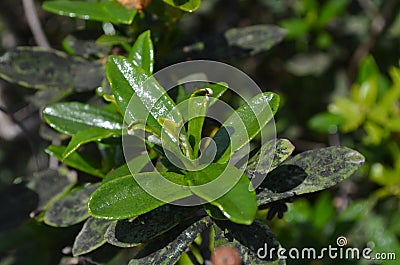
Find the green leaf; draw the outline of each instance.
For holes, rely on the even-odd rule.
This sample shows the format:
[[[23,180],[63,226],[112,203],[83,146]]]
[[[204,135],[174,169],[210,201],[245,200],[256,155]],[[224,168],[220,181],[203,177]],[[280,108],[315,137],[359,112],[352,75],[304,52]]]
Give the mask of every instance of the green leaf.
[[[120,130],[112,130],[94,127],[88,129],[80,131],[73,135],[68,145],[63,154],[62,158],[63,160],[65,159],[78,149],[81,145],[91,142],[96,141],[107,138],[117,135],[121,135],[122,131]]]
[[[314,116],[309,120],[308,125],[311,129],[317,131],[321,133],[335,133],[339,130],[338,129],[339,126],[343,120],[342,116],[335,114],[327,112],[323,112],[318,114]]]
[[[46,213],[44,218],[44,222],[49,225],[57,227],[65,227],[73,225],[81,222],[89,217],[87,204],[90,196],[93,191],[100,185],[96,184],[89,184],[82,189],[74,191],[52,204]]]
[[[76,256],[82,255],[92,251],[98,248],[103,245],[107,241],[104,239],[104,235],[107,229],[110,225],[111,221],[92,218],[93,217],[89,217],[86,221],[81,230],[75,239],[74,244],[72,250],[73,255]]]
[[[284,265],[286,264],[284,260],[278,260],[277,257],[269,257],[270,251],[274,247],[276,251],[273,253],[276,255],[280,245],[275,236],[267,225],[256,219],[253,224],[249,226],[235,224],[228,221],[216,221],[216,225],[213,226],[215,233],[215,242],[214,244],[215,248],[225,246],[234,248],[239,252],[243,265]],[[266,257],[262,259],[258,254]]]
[[[351,149],[344,147],[328,147],[304,152],[297,155],[285,162],[268,174],[261,186],[259,188],[257,194],[257,200],[259,205],[305,193],[309,193],[329,188],[349,177],[364,163],[365,159],[361,154]]]
[[[70,1],[48,1],[43,4],[43,9],[49,12],[64,16],[81,18],[79,19],[92,20],[106,22],[111,22],[117,24],[131,24],[136,14],[136,10],[129,10],[125,8],[120,4],[116,1],[109,1],[96,2]]]
[[[319,17],[318,18],[318,23],[320,27],[325,27],[327,23],[336,17],[339,17],[340,15],[346,8],[350,2],[346,0],[329,0],[322,6]]]
[[[170,202],[187,197],[191,195],[190,189],[180,186],[175,186],[167,185],[166,180],[170,181],[179,185],[183,185],[183,175],[171,172],[146,172],[140,173],[133,176],[129,176],[123,177],[104,183],[94,192],[89,201],[89,210],[91,215],[98,218],[115,220],[135,217],[148,212]],[[160,201],[151,195],[138,184],[138,181],[147,188],[151,188],[153,192],[157,192],[164,195],[164,198],[168,198],[168,201]]]
[[[76,134],[80,131],[90,129],[94,127],[112,131],[121,130],[123,128],[121,116],[105,110],[89,105],[77,102],[68,102],[66,103],[57,103],[46,107],[43,111],[43,117],[50,126],[60,132],[70,135]]]
[[[195,213],[199,208],[197,207],[184,207],[167,204],[138,217],[132,221],[130,220],[123,220],[113,223],[108,229],[105,238],[110,244],[120,247],[131,247],[139,245],[153,238],[158,236],[171,229],[172,229],[180,223],[187,219],[192,218]]]
[[[191,12],[195,11],[199,8],[201,4],[201,0],[162,0],[166,3],[172,6],[180,9],[186,12]]]
[[[127,163],[111,171],[104,177],[103,182],[107,182],[112,180],[118,178],[138,173],[151,161],[149,160],[155,158],[153,157],[149,157],[149,154],[144,154],[135,157]]]
[[[286,30],[287,30],[287,39],[295,39],[305,35],[310,31],[310,25],[308,21],[303,19],[293,18],[289,19],[285,19],[280,22],[280,26]]]
[[[220,129],[213,138],[217,147],[216,155],[213,161],[224,162],[229,161],[230,154],[240,149],[252,140],[266,125],[273,117],[277,110],[279,105],[279,96],[270,92],[264,92],[254,97],[237,109],[223,124]],[[205,152],[207,157],[209,155],[208,148]]]
[[[248,176],[253,177],[259,174],[266,174],[277,167],[277,166],[288,158],[294,150],[295,148],[289,140],[285,139],[278,139],[276,140],[271,140],[264,144],[256,154],[248,161],[245,172]]]
[[[197,171],[188,172],[185,178],[189,183],[191,192],[213,205],[219,208],[224,215],[234,222],[244,224],[251,224],[255,217],[257,209],[257,204],[254,190],[250,191],[251,185],[249,178],[241,171],[233,166],[228,164],[212,164],[204,169]]]
[[[39,89],[66,90],[72,90],[80,92],[93,90],[101,85],[104,76],[103,71],[103,66],[98,63],[88,61],[81,58],[71,56],[63,52],[35,47],[19,47],[13,51],[9,51],[0,57],[0,77],[10,82],[18,84],[25,87]]]
[[[49,205],[56,200],[76,183],[77,180],[75,175],[69,174],[68,171],[60,169],[58,170],[49,169],[39,172],[35,172],[32,176],[28,178],[28,182],[26,186],[37,193],[39,196],[39,202],[37,208],[39,210],[45,209]]]
[[[155,264],[162,265],[173,265],[177,262],[180,257],[201,232],[205,231],[209,227],[213,224],[213,223],[209,217],[206,217],[194,223],[179,234],[181,235],[172,237],[170,243],[164,247],[154,252],[147,256],[140,258],[131,260],[129,264],[130,265]]]
[[[229,46],[235,46],[245,50],[250,50],[250,54],[254,55],[263,51],[267,51],[277,44],[282,41],[286,34],[286,31],[276,26],[272,25],[254,25],[249,27],[239,28],[235,28],[227,30],[224,34]]]
[[[147,30],[138,36],[129,54],[129,60],[131,60],[135,66],[139,67],[143,69],[148,73],[150,74],[153,72],[154,60],[154,56],[153,43],[152,43],[150,30]]]
[[[203,125],[206,115],[208,104],[209,106],[209,100],[208,96],[195,96],[195,94],[191,94],[194,95],[188,99],[187,103],[187,107],[189,116],[188,127],[188,134],[189,142],[193,149],[193,158],[197,158],[199,151]]]
[[[71,154],[70,156],[63,160],[62,156],[65,151],[66,147],[64,146],[56,146],[52,145],[52,146],[47,147],[46,152],[54,156],[59,160],[71,167],[95,176],[100,177],[104,177],[104,174],[99,170],[100,166],[100,164],[96,161],[88,157],[83,155],[76,152]]]

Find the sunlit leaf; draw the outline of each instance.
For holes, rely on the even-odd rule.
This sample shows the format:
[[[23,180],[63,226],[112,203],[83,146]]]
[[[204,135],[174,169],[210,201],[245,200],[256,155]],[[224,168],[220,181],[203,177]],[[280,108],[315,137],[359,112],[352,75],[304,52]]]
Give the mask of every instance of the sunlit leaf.
[[[154,55],[153,44],[151,38],[151,34],[149,30],[148,30],[139,35],[134,44],[129,54],[129,60],[132,60],[133,64],[138,67],[140,67],[150,74],[153,72],[154,59]]]
[[[172,6],[180,9],[187,12],[191,12],[195,11],[199,8],[201,4],[201,0],[162,0],[166,3]]]

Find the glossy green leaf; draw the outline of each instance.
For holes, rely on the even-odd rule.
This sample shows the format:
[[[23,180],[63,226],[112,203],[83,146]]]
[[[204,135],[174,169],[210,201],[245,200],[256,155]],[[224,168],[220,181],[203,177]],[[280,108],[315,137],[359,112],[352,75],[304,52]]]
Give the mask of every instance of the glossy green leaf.
[[[57,227],[65,227],[73,225],[81,222],[89,217],[87,204],[90,196],[95,189],[100,185],[97,184],[89,184],[83,188],[72,192],[54,203],[51,206],[46,213],[44,218],[44,222],[49,225]]]
[[[284,260],[278,260],[276,256],[270,257],[269,255],[272,248],[276,250],[273,254],[277,255],[277,250],[281,247],[276,237],[267,225],[256,219],[253,224],[249,226],[235,224],[228,221],[216,221],[216,225],[213,226],[215,233],[214,244],[215,248],[227,246],[235,248],[239,252],[243,265],[284,265],[286,264]]]
[[[172,6],[180,9],[187,12],[191,12],[195,11],[199,8],[201,4],[201,0],[162,0],[166,3]]]
[[[206,217],[194,223],[179,234],[181,235],[171,237],[171,240],[169,244],[145,257],[134,259],[130,261],[129,265],[155,264],[162,265],[173,265],[177,262],[180,257],[187,249],[200,233],[204,231],[213,224],[213,223],[209,217]]]
[[[277,167],[277,166],[288,158],[294,150],[295,148],[289,140],[285,139],[279,139],[275,140],[271,140],[264,144],[260,149],[248,162],[246,168],[246,173],[249,177],[253,177],[259,174],[266,174]]]
[[[137,180],[147,187],[151,187],[168,198],[170,202],[190,196],[192,194],[187,187],[176,186],[166,189],[165,183],[163,177],[167,180],[181,185],[184,184],[183,175],[171,172],[145,172],[134,175],[118,178],[103,184],[94,192],[89,201],[89,210],[91,215],[98,218],[115,220],[135,217],[148,212],[161,206],[168,203],[155,198],[147,192],[138,184]]]
[[[56,146],[52,145],[52,146],[47,147],[46,152],[54,156],[59,160],[71,167],[87,173],[94,176],[100,177],[104,177],[104,174],[98,169],[102,166],[98,162],[82,154],[76,152],[71,154],[70,156],[63,160],[62,158],[63,154],[65,151],[66,147],[64,146]]]
[[[38,89],[66,90],[83,91],[90,91],[100,86],[104,76],[104,70],[102,65],[98,63],[92,62],[76,57],[71,56],[63,52],[35,47],[20,47],[12,51],[6,53],[0,57],[0,78],[4,79],[10,82],[26,87]]]
[[[81,145],[91,142],[96,141],[107,138],[117,135],[121,135],[122,131],[123,130],[112,130],[94,127],[88,129],[80,131],[73,135],[68,145],[63,154],[62,158],[63,160],[65,159],[78,149]]]
[[[197,171],[188,172],[185,178],[189,183],[191,192],[213,205],[219,208],[224,215],[234,222],[244,224],[251,224],[256,216],[257,206],[255,191],[250,191],[251,185],[249,178],[241,171],[232,165],[227,164],[212,164],[204,169]],[[213,180],[214,182],[208,185],[203,185],[212,182]]]
[[[242,28],[233,28],[226,31],[224,35],[229,45],[232,46],[238,47],[245,50],[250,50],[250,54],[254,55],[263,51],[267,51],[277,44],[282,41],[286,34],[286,31],[274,25],[255,25]]]
[[[152,43],[150,30],[147,30],[138,36],[129,54],[129,60],[131,60],[135,66],[139,67],[145,70],[147,74],[148,72],[150,75],[153,71],[154,61],[154,56],[153,43]]]
[[[286,161],[274,170],[268,174],[261,186],[258,188],[257,197],[257,201],[259,205],[305,193],[309,193],[329,188],[349,177],[364,163],[365,159],[361,154],[351,149],[344,147],[329,147],[303,152]]]
[[[118,24],[131,24],[136,14],[136,10],[129,10],[125,8],[120,4],[116,1],[110,1],[106,0],[99,2],[68,1],[48,1],[43,4],[43,9],[50,12],[63,16],[74,17],[87,20],[92,20],[106,22],[110,22]]]
[[[108,243],[121,247],[132,247],[143,243],[171,229],[172,229],[180,223],[187,219],[192,218],[195,213],[199,208],[197,207],[185,207],[166,204],[145,214],[140,216],[133,220],[122,220],[114,223],[109,227],[105,236]]]
[[[144,154],[135,157],[126,164],[123,165],[108,173],[104,178],[103,182],[107,182],[117,178],[123,177],[137,173],[138,173],[151,161],[149,160],[155,157],[149,157],[149,154]],[[129,168],[128,166],[129,163]]]
[[[273,117],[277,110],[279,105],[279,96],[270,92],[265,92],[254,97],[237,109],[223,124],[220,129],[213,138],[217,147],[216,155],[214,161],[225,162],[230,159],[230,154],[240,149],[252,140],[266,125]],[[208,153],[208,149],[204,152]]]
[[[77,256],[85,254],[94,250],[106,243],[106,240],[104,239],[104,235],[107,229],[110,225],[112,221],[106,220],[96,219],[90,216],[86,221],[81,230],[75,239],[72,250],[73,256]]]
[[[189,98],[187,104],[188,112],[190,120],[188,122],[188,134],[189,142],[193,149],[193,153],[194,157],[192,158],[197,158],[199,152],[202,133],[203,124],[206,116],[207,108],[209,104],[209,100],[208,96],[197,96],[193,95],[195,96]]]
[[[123,128],[121,116],[105,110],[89,105],[77,102],[68,102],[66,103],[57,103],[46,107],[43,111],[43,117],[50,126],[60,132],[70,135],[74,135],[80,131],[90,129],[94,127],[112,131],[121,130]]]
[[[58,169],[60,170],[49,169],[39,172],[35,172],[32,176],[28,178],[28,182],[26,186],[37,193],[39,196],[39,202],[36,210],[41,210],[46,208],[49,205],[56,200],[76,183],[77,180],[75,176],[71,174],[66,170]]]

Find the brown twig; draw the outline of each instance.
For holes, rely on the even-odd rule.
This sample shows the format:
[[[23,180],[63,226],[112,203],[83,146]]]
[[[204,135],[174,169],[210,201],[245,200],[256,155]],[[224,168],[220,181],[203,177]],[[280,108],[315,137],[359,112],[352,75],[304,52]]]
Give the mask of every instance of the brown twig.
[[[45,35],[40,23],[36,10],[33,0],[22,0],[24,10],[27,20],[29,26],[32,32],[34,38],[37,45],[47,48],[51,48],[49,43]]]

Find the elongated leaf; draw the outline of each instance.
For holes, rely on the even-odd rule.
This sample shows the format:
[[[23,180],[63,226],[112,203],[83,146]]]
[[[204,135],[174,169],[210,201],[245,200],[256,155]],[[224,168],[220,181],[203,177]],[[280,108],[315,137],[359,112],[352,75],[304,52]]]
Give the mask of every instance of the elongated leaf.
[[[99,108],[89,105],[77,102],[69,102],[65,103],[57,103],[46,107],[43,111],[43,116],[46,122],[53,128],[60,132],[70,135],[76,134],[80,131],[92,128],[93,127],[109,130],[122,130],[122,120],[121,116]]]
[[[26,87],[38,89],[66,90],[83,91],[90,91],[100,86],[104,77],[102,64],[87,61],[77,57],[70,56],[63,52],[35,47],[20,47],[15,50],[6,53],[0,57],[0,78],[4,79],[10,82]]]
[[[274,235],[267,225],[256,219],[253,224],[249,226],[235,224],[228,221],[217,221],[213,227],[215,231],[215,242],[214,244],[215,248],[220,247],[233,247],[239,252],[243,265],[284,265],[286,264],[284,260],[278,260],[277,257],[269,257],[270,251],[273,247],[276,251],[272,253],[276,255],[279,248],[280,248],[279,243]]]
[[[132,221],[126,220],[115,222],[109,227],[105,236],[108,243],[121,247],[131,247],[139,245],[173,228],[187,219],[192,218],[194,214],[199,208],[197,207],[184,207],[167,204],[138,217]]]
[[[166,3],[172,6],[180,9],[187,12],[191,12],[195,11],[199,8],[201,4],[201,0],[162,0]]]
[[[36,210],[41,210],[45,208],[55,200],[56,200],[76,183],[76,177],[71,175],[66,171],[58,170],[48,169],[43,171],[34,173],[28,180],[27,187],[36,192],[39,196],[39,202]]]
[[[71,17],[75,17],[87,20],[94,20],[98,21],[107,22],[126,24],[131,24],[136,14],[136,10],[129,11],[116,1],[89,2],[77,1],[48,1],[43,4],[43,9],[50,12],[60,15]]]
[[[107,182],[117,178],[123,177],[137,173],[139,173],[150,161],[153,157],[149,157],[148,153],[143,155],[140,155],[134,158],[127,163],[108,173],[104,178],[103,182]],[[129,168],[128,166],[129,163]]]
[[[105,183],[98,189],[94,192],[89,201],[89,210],[91,215],[98,218],[115,220],[135,217],[148,212],[170,202],[190,196],[191,194],[188,188],[177,186],[169,186],[165,179],[180,185],[184,184],[183,175],[171,172],[145,172],[130,176],[122,177]],[[165,202],[155,198],[143,189],[138,183],[139,182],[147,188],[151,188],[155,192],[163,195],[170,200]]]
[[[244,146],[258,134],[273,117],[277,110],[279,105],[279,96],[270,92],[266,92],[258,95],[248,101],[238,109],[225,121],[220,129],[213,138],[217,146],[216,155],[214,161],[223,162],[227,161],[230,157],[230,154],[238,150]],[[208,149],[204,152],[208,153]]]
[[[188,172],[186,178],[190,185],[190,189],[193,193],[202,198],[211,204],[219,208],[225,216],[234,222],[244,224],[251,224],[254,220],[257,209],[257,204],[254,190],[250,191],[251,184],[249,178],[238,169],[231,165],[216,164],[212,164],[203,170]]]
[[[267,51],[280,42],[281,42],[286,35],[286,31],[274,25],[254,25],[249,27],[239,28],[235,28],[227,30],[224,35],[227,41],[230,46],[235,46],[246,50],[250,50],[250,54],[254,55],[263,51]]]
[[[89,216],[87,203],[91,193],[100,185],[96,184],[90,184],[82,189],[72,192],[66,196],[55,202],[48,210],[45,215],[44,220],[46,224],[57,227],[65,227],[73,225],[83,221]]]
[[[114,136],[115,135],[121,135],[122,131],[120,130],[112,130],[94,127],[89,129],[79,131],[74,135],[72,137],[68,145],[63,154],[62,158],[65,159],[78,149],[81,145],[91,142],[96,141]]]
[[[104,177],[104,174],[99,170],[100,166],[100,164],[96,161],[88,157],[83,155],[76,152],[72,154],[65,159],[64,160],[62,159],[62,155],[64,154],[66,147],[64,146],[60,146],[50,145],[46,150],[47,153],[54,156],[59,160],[63,160],[66,165],[79,170],[81,171],[97,177]]]
[[[299,154],[285,162],[274,170],[269,173],[257,192],[257,201],[259,205],[305,193],[309,193],[329,188],[349,177],[364,163],[365,159],[360,153],[351,149],[344,147],[328,147],[304,152]]]
[[[72,252],[74,256],[82,255],[92,251],[103,245],[107,241],[104,239],[104,235],[107,229],[110,225],[112,221],[106,220],[97,219],[89,217],[86,221],[81,230],[75,239],[73,247]]]
[[[172,239],[173,241],[163,248],[145,257],[131,260],[129,264],[130,265],[155,264],[162,265],[172,265],[176,263],[180,257],[186,250],[199,234],[204,231],[213,224],[213,223],[209,217],[206,217],[194,223],[183,231],[179,236]]]
[[[148,73],[151,74],[153,71],[154,59],[154,55],[153,44],[151,38],[151,34],[149,30],[147,30],[138,36],[130,52],[129,56],[129,60],[131,60],[135,66],[139,67],[143,69]]]
[[[193,149],[194,158],[197,158],[199,151],[203,125],[209,103],[209,99],[208,96],[194,96],[189,99],[187,104],[188,108],[189,117],[188,126],[188,132],[189,142]]]

